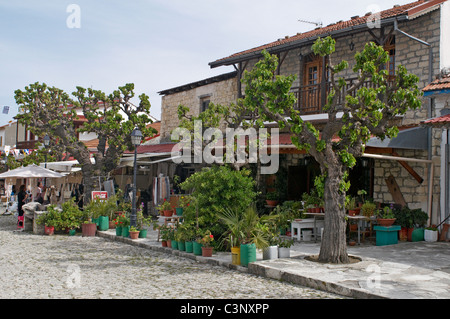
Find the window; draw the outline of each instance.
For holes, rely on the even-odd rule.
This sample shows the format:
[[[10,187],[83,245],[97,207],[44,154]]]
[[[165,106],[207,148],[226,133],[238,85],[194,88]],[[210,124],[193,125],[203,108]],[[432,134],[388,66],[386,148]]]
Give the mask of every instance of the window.
[[[207,96],[200,97],[200,112],[204,112],[208,107],[210,103],[210,97],[209,95]]]
[[[386,65],[386,69],[388,72],[389,79],[393,79],[395,76],[395,52],[396,54],[395,45],[395,38],[396,37],[392,36],[387,39],[387,40],[384,46],[385,52],[386,50],[389,54],[389,60]]]

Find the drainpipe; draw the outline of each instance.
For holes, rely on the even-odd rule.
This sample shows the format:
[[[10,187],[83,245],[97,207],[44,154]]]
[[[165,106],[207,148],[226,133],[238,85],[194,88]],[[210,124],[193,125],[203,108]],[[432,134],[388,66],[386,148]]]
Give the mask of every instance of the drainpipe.
[[[394,19],[394,31],[403,35],[428,47],[429,51],[429,61],[428,70],[429,68],[428,77],[428,83],[431,83],[433,79],[433,58],[432,45],[425,41],[417,38],[403,31],[398,28],[398,21]],[[428,160],[432,161],[432,128],[428,127],[427,131],[428,137]],[[427,109],[428,118],[432,118],[432,110],[433,98],[429,98]],[[431,224],[432,208],[432,196],[428,198],[429,218]],[[430,174],[434,174],[434,165],[430,163],[429,168],[429,180],[431,184],[433,180],[433,176]],[[429,185],[431,191],[433,184]]]

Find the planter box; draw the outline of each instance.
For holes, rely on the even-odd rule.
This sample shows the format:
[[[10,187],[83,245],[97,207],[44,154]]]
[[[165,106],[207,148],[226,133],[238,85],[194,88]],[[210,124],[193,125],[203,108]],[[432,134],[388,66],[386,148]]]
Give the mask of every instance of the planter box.
[[[97,225],[98,224],[92,223],[90,224],[83,224],[81,225],[82,229],[82,236],[85,237],[93,237],[96,235]]]
[[[269,246],[263,250],[263,260],[267,260],[276,259],[278,258],[278,247],[276,246]]]
[[[398,232],[400,231],[401,227],[402,226],[386,226],[388,227],[380,226],[374,226],[374,230],[376,231],[376,246],[380,246],[396,244],[398,243]]]
[[[427,242],[436,242],[438,238],[438,231],[436,231],[425,229],[424,232],[424,240]]]
[[[284,247],[278,247],[278,258],[290,258],[290,248]]]

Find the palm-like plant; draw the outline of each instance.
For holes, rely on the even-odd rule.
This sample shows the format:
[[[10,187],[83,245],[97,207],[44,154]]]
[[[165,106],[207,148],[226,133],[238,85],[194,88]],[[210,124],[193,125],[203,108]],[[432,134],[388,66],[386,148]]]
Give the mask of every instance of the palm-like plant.
[[[269,215],[264,215],[260,217],[257,212],[255,205],[251,205],[242,212],[235,208],[228,207],[222,210],[222,212],[218,215],[220,219],[228,228],[225,238],[229,238],[232,246],[235,247],[244,244],[254,243],[257,249],[263,249],[269,246],[268,234],[265,230],[264,224],[274,220],[273,219],[277,216]]]

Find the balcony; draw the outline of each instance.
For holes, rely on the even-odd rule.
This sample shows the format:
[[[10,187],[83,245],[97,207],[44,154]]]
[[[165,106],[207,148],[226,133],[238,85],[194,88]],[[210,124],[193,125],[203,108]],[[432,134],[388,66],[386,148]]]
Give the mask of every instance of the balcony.
[[[30,141],[18,141],[16,147],[18,149],[36,149],[36,146],[35,146],[38,141],[39,140],[32,140]]]
[[[297,87],[293,87],[291,91],[295,96],[297,100],[297,104],[295,109],[299,110],[301,115],[319,114],[323,112],[323,108],[326,103],[328,94],[329,94],[331,86],[331,82],[324,82],[316,84]],[[342,105],[347,94],[348,89],[351,88],[357,79],[355,78],[346,79],[346,85],[342,89],[342,93],[338,102],[338,105]],[[363,87],[370,88],[376,88],[375,84],[371,81],[367,81],[363,83]],[[389,85],[392,85],[394,83],[394,79],[389,79]],[[356,95],[356,92],[351,92],[353,97]]]

